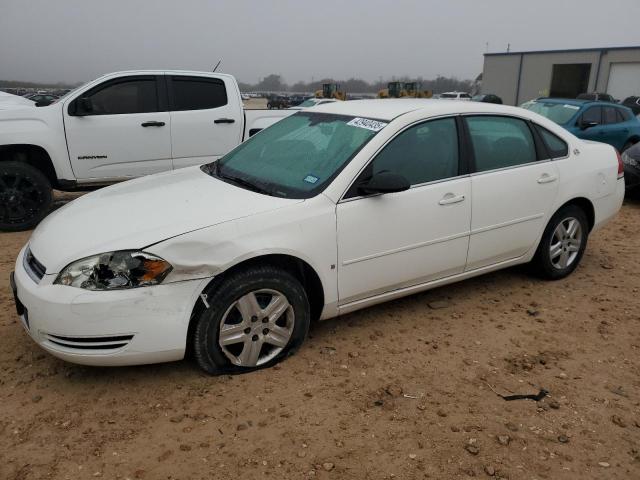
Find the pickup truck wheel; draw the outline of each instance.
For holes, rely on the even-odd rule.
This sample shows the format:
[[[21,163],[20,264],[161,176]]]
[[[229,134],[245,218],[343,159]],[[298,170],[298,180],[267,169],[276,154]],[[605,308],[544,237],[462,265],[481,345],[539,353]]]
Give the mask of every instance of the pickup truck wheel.
[[[0,231],[20,231],[30,229],[37,225],[48,212],[52,202],[52,188],[50,182],[44,174],[29,164],[13,161],[0,162]]]
[[[196,361],[202,369],[211,374],[230,373],[243,373],[274,365],[297,350],[307,336],[310,320],[310,308],[305,290],[297,279],[286,271],[270,266],[257,266],[236,273],[225,279],[207,295],[208,307],[199,314],[193,337],[193,350]]]
[[[532,263],[535,272],[544,279],[557,280],[566,277],[576,269],[586,249],[589,228],[587,218],[583,210],[575,205],[569,205],[556,212],[549,222],[544,232]]]

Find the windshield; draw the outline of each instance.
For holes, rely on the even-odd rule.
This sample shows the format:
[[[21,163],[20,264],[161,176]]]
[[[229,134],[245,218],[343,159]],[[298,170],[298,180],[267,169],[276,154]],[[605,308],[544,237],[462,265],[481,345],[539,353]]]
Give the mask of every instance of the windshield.
[[[325,188],[328,184],[365,144],[388,123],[364,118],[321,113],[299,112],[280,121],[259,133],[216,162],[207,166],[209,173],[244,188],[275,196],[291,198],[310,198]]]
[[[531,102],[527,102],[521,106],[524,108],[539,114],[561,125],[566,124],[576,113],[580,108],[579,106],[552,102],[535,101]]]
[[[298,107],[311,107],[316,105],[316,100],[314,99],[308,99],[298,105]]]

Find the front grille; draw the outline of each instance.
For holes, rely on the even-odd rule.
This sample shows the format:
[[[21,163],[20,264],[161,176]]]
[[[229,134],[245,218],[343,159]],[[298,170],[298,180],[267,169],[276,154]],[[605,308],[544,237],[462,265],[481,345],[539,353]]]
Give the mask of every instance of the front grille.
[[[119,349],[129,344],[135,335],[121,335],[94,337],[72,337],[49,334],[45,334],[45,338],[49,343],[66,348],[81,351],[98,351]]]
[[[29,247],[28,247],[25,252],[23,264],[24,264],[25,269],[31,278],[37,283],[42,279],[46,271],[46,267],[39,262],[32,253]]]

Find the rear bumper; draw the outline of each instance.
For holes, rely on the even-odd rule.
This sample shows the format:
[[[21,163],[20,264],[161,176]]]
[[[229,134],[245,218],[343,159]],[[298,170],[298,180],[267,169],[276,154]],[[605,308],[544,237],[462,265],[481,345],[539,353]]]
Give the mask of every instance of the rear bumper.
[[[45,275],[38,284],[27,274],[22,261],[23,249],[19,254],[14,275],[17,304],[22,306],[21,322],[28,335],[42,348],[54,356],[73,363],[101,366],[113,366],[154,363],[179,360],[184,357],[189,320],[195,303],[208,280],[195,280],[127,290],[95,292],[53,284],[56,275]]]

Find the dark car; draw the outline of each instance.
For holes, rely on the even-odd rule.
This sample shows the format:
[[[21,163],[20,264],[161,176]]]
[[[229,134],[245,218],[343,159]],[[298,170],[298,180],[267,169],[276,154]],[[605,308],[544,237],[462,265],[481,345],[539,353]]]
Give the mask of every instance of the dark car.
[[[479,94],[472,97],[471,100],[474,101],[486,103],[498,104],[502,104],[503,103],[502,99],[498,96],[494,94]]]
[[[640,115],[640,96],[629,96],[621,103],[632,110],[635,115]]]
[[[591,93],[584,93],[580,94],[575,98],[582,100],[599,101],[610,102],[615,103],[615,99],[611,95],[604,93],[593,92]]]
[[[267,105],[268,109],[282,109],[290,107],[290,102],[288,98],[284,96],[278,96],[273,96],[268,99]]]
[[[49,105],[59,98],[55,95],[45,94],[32,94],[34,95],[29,95],[25,97],[32,101],[36,103],[36,106],[45,106]]]
[[[627,190],[636,189],[640,188],[640,143],[638,143],[626,150],[622,155],[622,159],[624,167],[625,181]]]

